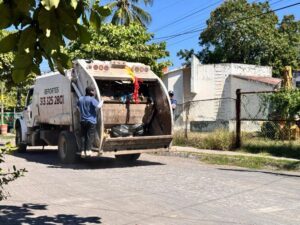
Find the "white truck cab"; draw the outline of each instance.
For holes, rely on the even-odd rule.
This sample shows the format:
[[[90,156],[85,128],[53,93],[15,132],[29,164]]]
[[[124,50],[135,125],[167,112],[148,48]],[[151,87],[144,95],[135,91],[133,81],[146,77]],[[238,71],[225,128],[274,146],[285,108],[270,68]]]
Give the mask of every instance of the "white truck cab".
[[[104,101],[103,107],[98,111],[95,139],[92,150],[99,155],[114,154],[118,159],[127,160],[136,160],[142,152],[149,152],[168,151],[171,145],[173,120],[169,96],[167,91],[159,77],[154,74],[147,65],[139,63],[132,63],[121,61],[75,60],[72,69],[66,71],[64,76],[57,72],[53,72],[39,76],[36,80],[34,86],[28,91],[23,116],[16,121],[16,144],[20,152],[25,152],[28,146],[34,146],[57,145],[60,159],[65,163],[72,163],[76,160],[81,143],[80,132],[80,113],[77,107],[78,97],[84,95],[86,86],[93,86],[96,91],[96,99]],[[137,102],[132,97],[135,88],[132,79],[139,79],[138,98]]]

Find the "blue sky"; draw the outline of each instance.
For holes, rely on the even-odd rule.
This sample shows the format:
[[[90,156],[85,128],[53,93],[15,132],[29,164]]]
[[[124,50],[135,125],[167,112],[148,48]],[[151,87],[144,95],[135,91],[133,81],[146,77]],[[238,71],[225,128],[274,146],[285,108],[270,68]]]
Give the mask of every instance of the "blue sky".
[[[206,20],[209,18],[210,13],[224,1],[220,0],[154,0],[153,6],[144,7],[152,16],[152,22],[148,28],[149,31],[154,33],[156,38],[163,37],[184,32],[188,30],[204,28]],[[196,50],[200,49],[198,42],[199,33],[194,33],[168,40],[167,41],[167,48],[170,53],[169,60],[173,62],[173,67],[180,67],[182,62],[175,54],[181,49],[189,49],[193,48]],[[291,4],[300,2],[300,0],[269,0],[272,9],[275,9],[286,6]],[[284,15],[290,14],[294,14],[299,21],[300,17],[300,5],[279,11],[277,14],[280,18]],[[43,62],[41,66],[42,71],[48,70],[47,63]],[[106,3],[110,0],[101,0],[101,5]],[[181,20],[182,18],[194,13],[193,15]],[[259,0],[254,0],[254,2],[259,2]],[[179,23],[175,21],[180,20]],[[253,0],[249,1],[253,3]]]

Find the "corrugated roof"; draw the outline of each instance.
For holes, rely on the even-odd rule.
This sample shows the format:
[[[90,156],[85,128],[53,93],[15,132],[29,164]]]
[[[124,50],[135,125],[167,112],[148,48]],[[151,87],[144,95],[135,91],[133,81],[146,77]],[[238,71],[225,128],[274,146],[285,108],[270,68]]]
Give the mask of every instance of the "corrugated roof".
[[[282,79],[271,77],[252,76],[244,76],[234,75],[232,76],[240,79],[251,81],[258,82],[259,82],[267,84],[274,86],[279,85],[282,80]]]

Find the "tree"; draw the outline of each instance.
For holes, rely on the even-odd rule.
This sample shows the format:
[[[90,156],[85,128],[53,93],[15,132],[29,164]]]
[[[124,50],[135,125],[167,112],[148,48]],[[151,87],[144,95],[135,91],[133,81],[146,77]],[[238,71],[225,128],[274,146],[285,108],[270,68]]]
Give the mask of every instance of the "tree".
[[[148,25],[151,21],[152,20],[151,15],[147,12],[145,11],[137,5],[140,1],[141,0],[112,0],[112,2],[106,5],[113,11],[111,22],[112,23],[116,25],[124,25],[128,26],[131,23],[135,22],[140,24],[144,26]],[[145,5],[151,5],[153,4],[153,0],[142,0]]]
[[[102,19],[110,14],[110,10],[104,6],[100,6],[97,0],[90,4],[88,0],[0,0],[0,30],[11,27],[15,27],[15,31],[0,40],[0,53],[6,53],[14,51],[16,55],[13,62],[12,78],[15,82],[19,82],[23,80],[32,72],[36,74],[40,74],[39,66],[44,58],[48,60],[49,65],[52,70],[57,69],[63,74],[63,68],[68,68],[72,65],[69,57],[61,51],[62,47],[66,45],[66,40],[74,40],[79,37],[82,43],[88,43],[90,39],[90,35],[87,27],[91,24],[95,29],[99,29],[100,24]],[[90,16],[88,21],[88,14]]]
[[[180,59],[184,59],[185,60],[183,64],[182,65],[187,67],[191,66],[191,60],[193,55],[195,54],[194,49],[189,49],[191,50],[183,49],[185,50],[180,50],[177,54],[177,55]]]
[[[92,36],[92,41],[88,44],[82,44],[79,40],[71,42],[67,49],[72,59],[79,58],[105,60],[121,60],[133,62],[140,62],[145,64],[151,66],[152,70],[159,75],[162,75],[162,69],[172,64],[168,61],[156,62],[170,55],[166,50],[166,42],[148,44],[148,42],[152,40],[153,34],[147,32],[145,28],[138,24],[131,24],[127,27],[118,25],[108,24],[103,24],[99,33],[91,30]]]
[[[299,47],[300,39],[299,24],[293,16],[285,16],[280,24],[274,11],[272,11],[268,2],[260,3],[248,3],[247,0],[227,0],[222,5],[212,12],[210,17],[207,21],[207,28],[200,34],[199,43],[202,49],[197,55],[202,63],[243,63],[267,66],[272,66],[274,75],[279,76],[284,66],[289,65],[295,68],[299,65]]]
[[[7,83],[10,81],[11,81],[11,73],[12,65],[14,57],[14,54],[11,52],[7,53],[4,53],[6,54],[0,53],[0,75],[1,81]],[[9,33],[9,32],[0,30],[0,40],[10,34]]]

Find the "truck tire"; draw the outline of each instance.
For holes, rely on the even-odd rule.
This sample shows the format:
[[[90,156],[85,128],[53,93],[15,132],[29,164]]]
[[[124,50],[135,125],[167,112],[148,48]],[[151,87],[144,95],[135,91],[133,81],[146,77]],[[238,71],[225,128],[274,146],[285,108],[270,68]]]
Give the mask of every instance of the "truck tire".
[[[68,131],[62,131],[59,136],[58,145],[58,151],[59,157],[62,163],[67,163],[67,164],[76,162],[77,156],[76,154],[78,149],[75,135],[72,133]]]
[[[136,154],[120,155],[115,155],[115,158],[120,161],[125,162],[133,162],[137,160],[140,156],[142,154],[138,153]]]
[[[16,131],[15,144],[16,142],[17,152],[21,153],[25,153],[27,149],[27,145],[23,143],[22,142],[22,132],[20,127],[17,127]]]

